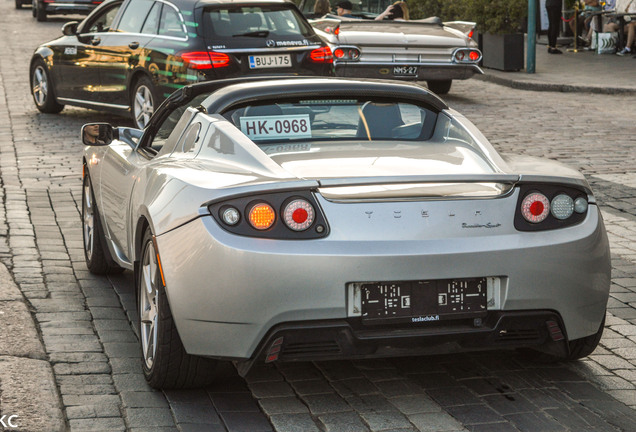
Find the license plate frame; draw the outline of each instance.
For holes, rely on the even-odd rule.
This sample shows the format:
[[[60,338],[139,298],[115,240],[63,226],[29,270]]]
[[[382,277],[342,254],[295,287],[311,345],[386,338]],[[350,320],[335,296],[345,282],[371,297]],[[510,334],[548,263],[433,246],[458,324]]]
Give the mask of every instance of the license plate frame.
[[[419,66],[409,65],[394,65],[393,68],[393,76],[400,77],[417,77],[419,70]]]
[[[249,68],[252,69],[285,68],[290,68],[293,66],[290,54],[269,54],[267,55],[249,55],[248,60]]]
[[[406,323],[424,323],[455,319],[484,317],[487,312],[487,277],[481,278],[471,278],[413,281],[396,281],[361,283],[361,318],[363,324]]]

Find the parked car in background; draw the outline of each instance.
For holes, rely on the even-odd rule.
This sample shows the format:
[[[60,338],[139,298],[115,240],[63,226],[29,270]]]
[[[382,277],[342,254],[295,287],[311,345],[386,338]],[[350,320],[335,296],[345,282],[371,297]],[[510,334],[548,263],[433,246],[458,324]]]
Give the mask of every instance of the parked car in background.
[[[87,15],[103,2],[103,0],[31,0],[31,2],[24,2],[24,0],[16,0],[16,9],[19,1],[23,4],[32,4],[32,15],[40,22],[46,21],[48,15],[70,14],[77,15]]]
[[[72,22],[65,24],[62,37],[42,45],[36,49],[30,64],[31,89],[36,106],[40,111],[50,113],[60,112],[66,104],[131,114],[138,128],[144,128],[155,109],[174,90],[195,82],[247,75],[334,75],[331,49],[315,32],[295,6],[285,1],[269,0],[264,1],[108,0],[80,23]]]
[[[602,335],[611,279],[609,245],[599,207],[584,175],[555,161],[514,155],[502,158],[473,124],[427,89],[411,83],[339,78],[273,78],[204,82],[178,90],[161,106],[145,131],[102,124],[84,125],[82,218],[86,264],[91,272],[100,274],[127,269],[135,271],[142,364],[146,378],[152,387],[206,386],[219,359],[234,360],[241,375],[258,363],[371,358],[491,349],[531,349],[545,361],[576,360],[593,352]]]
[[[23,7],[21,6],[32,4],[32,0],[15,0],[15,7],[16,9],[20,9]]]
[[[482,56],[475,41],[471,37],[475,24],[463,21],[443,23],[437,18],[407,21],[372,20],[380,12],[393,2],[389,0],[378,2],[367,2],[353,3],[354,8],[351,14],[356,18],[346,18],[329,14],[324,17],[310,21],[321,37],[328,42],[334,54],[334,63],[336,75],[346,77],[360,77],[426,81],[429,88],[437,94],[445,94],[449,92],[454,80],[471,78],[474,74],[483,74],[478,64]],[[314,0],[300,0],[299,7],[305,15],[313,14]]]

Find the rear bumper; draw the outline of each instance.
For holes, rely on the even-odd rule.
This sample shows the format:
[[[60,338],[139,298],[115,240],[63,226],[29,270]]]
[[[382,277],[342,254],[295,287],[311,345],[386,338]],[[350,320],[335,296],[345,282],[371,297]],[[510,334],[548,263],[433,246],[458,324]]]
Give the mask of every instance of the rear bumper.
[[[99,5],[89,4],[63,3],[44,3],[46,12],[48,14],[78,14],[87,15],[95,9]]]
[[[275,326],[263,340],[253,358],[239,363],[239,371],[245,374],[255,362],[360,359],[414,355],[445,354],[475,350],[508,349],[532,347],[567,354],[566,338],[561,317],[555,311],[531,311],[491,312],[477,325],[473,320],[458,320],[419,327],[405,326],[363,326],[359,319],[285,323]]]
[[[333,226],[342,226],[326,239],[307,241],[282,241],[250,238],[233,235],[220,228],[212,217],[202,217],[157,237],[167,288],[167,293],[176,325],[187,352],[196,355],[245,360],[253,358],[262,342],[271,331],[283,323],[357,319],[347,310],[351,299],[347,290],[350,282],[449,279],[467,277],[497,277],[501,279],[500,306],[488,307],[488,313],[520,311],[555,311],[563,322],[563,329],[572,340],[595,334],[604,316],[610,287],[610,262],[608,241],[597,207],[591,205],[587,217],[580,225],[565,229],[536,233],[516,232],[478,235],[471,231],[454,238],[441,235],[437,238],[393,241],[373,241],[353,238],[354,231],[346,228],[328,208]],[[448,203],[459,216],[463,205],[470,207],[470,201]],[[350,219],[363,228],[363,219],[342,216]],[[347,205],[339,212],[355,211],[356,206]],[[467,336],[484,330],[466,329]],[[407,217],[407,204],[403,204],[403,219]],[[418,331],[427,325],[411,326]],[[417,237],[412,228],[409,234]]]
[[[448,63],[444,64],[410,63],[376,63],[354,62],[339,62],[335,64],[336,76],[350,77],[388,79],[407,80],[461,80],[470,78],[475,74],[484,74],[479,66],[475,64],[458,64]],[[393,69],[396,66],[418,66],[418,72],[417,76],[394,76]]]

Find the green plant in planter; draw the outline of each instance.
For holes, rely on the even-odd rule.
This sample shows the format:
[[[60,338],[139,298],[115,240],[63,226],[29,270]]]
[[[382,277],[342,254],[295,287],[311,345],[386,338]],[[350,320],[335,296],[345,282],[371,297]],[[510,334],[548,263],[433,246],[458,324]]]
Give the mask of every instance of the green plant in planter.
[[[468,15],[466,19],[476,22],[479,33],[501,34],[506,34],[519,33],[527,19],[527,14],[528,4],[527,0],[471,0],[468,9]]]

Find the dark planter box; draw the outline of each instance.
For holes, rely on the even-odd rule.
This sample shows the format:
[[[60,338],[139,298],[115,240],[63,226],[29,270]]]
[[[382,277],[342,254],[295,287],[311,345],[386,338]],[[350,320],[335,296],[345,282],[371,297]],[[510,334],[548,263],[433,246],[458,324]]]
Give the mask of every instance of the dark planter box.
[[[485,33],[483,36],[483,65],[484,67],[507,71],[516,71],[524,69],[524,59],[525,55],[524,44],[524,33],[496,35]]]

